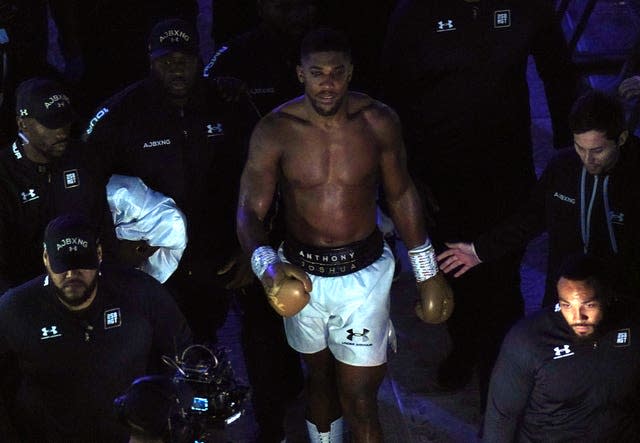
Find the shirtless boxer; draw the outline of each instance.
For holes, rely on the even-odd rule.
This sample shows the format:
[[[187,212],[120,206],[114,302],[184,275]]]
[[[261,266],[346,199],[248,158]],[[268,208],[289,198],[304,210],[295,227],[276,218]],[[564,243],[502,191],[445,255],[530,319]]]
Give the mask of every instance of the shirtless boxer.
[[[238,213],[238,234],[243,248],[252,258],[252,266],[277,310],[283,315],[289,344],[302,354],[309,370],[307,424],[312,442],[342,442],[342,413],[348,422],[354,442],[382,442],[382,434],[377,412],[377,391],[386,370],[387,337],[391,327],[389,317],[389,291],[394,269],[394,259],[376,226],[376,201],[378,185],[382,183],[391,216],[409,250],[421,297],[417,312],[424,321],[438,323],[447,320],[453,307],[452,293],[437,267],[434,254],[423,223],[423,210],[414,186],[407,172],[405,153],[399,121],[393,110],[365,95],[347,91],[353,70],[348,43],[342,34],[325,28],[308,33],[303,42],[297,76],[306,89],[304,95],[284,104],[262,119],[253,132],[248,159],[242,176]],[[263,221],[277,188],[281,191],[286,225],[286,238],[278,253],[269,247]],[[302,302],[290,299],[303,296]]]

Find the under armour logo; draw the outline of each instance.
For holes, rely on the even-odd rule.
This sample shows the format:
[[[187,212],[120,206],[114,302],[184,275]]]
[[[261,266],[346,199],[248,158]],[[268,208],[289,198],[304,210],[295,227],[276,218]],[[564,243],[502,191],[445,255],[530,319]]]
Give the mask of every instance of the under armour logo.
[[[223,133],[223,128],[222,123],[218,123],[214,125],[212,124],[207,124],[207,132],[208,136],[210,136],[219,135]]]
[[[556,359],[563,358],[569,356],[574,355],[573,350],[572,352],[569,346],[570,345],[565,345],[562,347],[555,347],[554,350],[555,354],[554,359]]]
[[[69,252],[76,251],[76,252],[78,251],[78,247],[76,246],[70,246],[68,249]]]
[[[172,37],[171,36],[170,41],[175,43],[179,42],[180,39],[176,36],[177,37]]]
[[[28,115],[28,110],[24,109],[20,109],[19,113],[21,117],[29,116]]]
[[[364,328],[361,333],[357,332],[356,332],[352,329],[347,330],[348,336],[347,334],[347,339],[352,342],[354,337],[360,337],[361,341],[364,342],[368,342],[369,340],[368,336],[366,335],[370,332],[368,329]]]
[[[58,332],[57,328],[58,327],[54,325],[49,328],[45,327],[41,328],[42,336],[41,335],[41,340],[43,340],[58,337],[62,335]]]
[[[451,31],[456,29],[455,27],[452,19],[448,19],[446,20],[441,20],[437,22],[437,32],[442,32]]]
[[[23,203],[25,203],[39,198],[34,189],[29,189],[29,190],[25,192],[21,192],[21,198]]]

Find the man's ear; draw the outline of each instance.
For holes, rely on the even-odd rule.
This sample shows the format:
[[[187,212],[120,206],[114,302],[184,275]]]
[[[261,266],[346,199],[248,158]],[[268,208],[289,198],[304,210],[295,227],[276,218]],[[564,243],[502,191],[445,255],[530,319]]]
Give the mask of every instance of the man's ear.
[[[44,265],[48,270],[49,266],[49,259],[48,254],[46,250],[47,249],[44,249],[42,259],[43,257],[43,263]]]
[[[618,145],[620,146],[625,144],[627,140],[629,135],[629,131],[627,130],[625,130],[619,135],[618,140]]]
[[[296,71],[298,79],[300,83],[304,83],[304,77],[303,70],[302,66],[298,65],[297,67],[296,65]]]
[[[98,259],[99,263],[101,263],[103,258],[103,252],[101,244],[98,244],[96,248]]]
[[[16,122],[17,126],[20,131],[24,131],[25,128],[26,130],[26,123],[25,123],[23,118],[19,116],[16,116]]]

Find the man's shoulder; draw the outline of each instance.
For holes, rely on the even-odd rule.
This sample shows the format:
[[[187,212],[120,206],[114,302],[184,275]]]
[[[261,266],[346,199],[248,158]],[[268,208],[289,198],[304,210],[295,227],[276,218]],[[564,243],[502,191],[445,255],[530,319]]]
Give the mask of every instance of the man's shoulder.
[[[147,84],[148,80],[142,80],[131,84],[102,102],[97,108],[96,112],[92,115],[87,126],[86,131],[85,137],[91,134],[97,125],[103,124],[107,121],[113,120],[116,116],[124,113],[129,117],[136,116],[127,114],[131,109],[146,110],[148,100],[150,96]]]
[[[565,148],[556,152],[549,161],[545,170],[546,174],[560,174],[564,175],[571,172],[576,172],[580,171],[582,165],[579,157],[573,148]]]
[[[288,125],[309,123],[306,113],[304,101],[304,96],[299,96],[280,105],[274,109],[260,120],[260,124],[266,128],[279,128]]]
[[[352,116],[362,115],[365,119],[381,122],[394,122],[398,120],[397,115],[393,109],[381,101],[377,100],[366,94],[358,92],[350,91],[348,97],[348,113]]]
[[[556,329],[557,314],[554,307],[545,307],[520,319],[512,328],[508,334],[509,341],[515,343],[520,346],[534,347],[541,342],[543,336]]]
[[[153,290],[158,289],[162,290],[162,285],[152,277],[140,270],[126,266],[112,263],[108,264],[104,264],[101,268],[101,275],[105,285],[116,285],[120,287],[128,287],[132,290],[147,290],[145,289]]]
[[[30,280],[15,287],[8,289],[4,294],[0,295],[0,313],[5,314],[13,312],[22,306],[28,306],[38,302],[39,298],[46,292],[45,285],[45,275],[40,275]]]

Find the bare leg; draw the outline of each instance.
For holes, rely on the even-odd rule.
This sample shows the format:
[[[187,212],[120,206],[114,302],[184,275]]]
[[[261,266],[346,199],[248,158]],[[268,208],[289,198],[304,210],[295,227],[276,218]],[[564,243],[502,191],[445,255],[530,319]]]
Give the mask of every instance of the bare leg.
[[[328,432],[330,429],[330,423],[342,415],[340,405],[336,383],[336,362],[333,356],[328,349],[326,349],[314,354],[302,354],[303,359],[307,366],[308,372],[308,376],[306,384],[307,392],[307,418],[317,427],[320,432]]]
[[[350,428],[353,443],[383,443],[382,431],[378,416],[377,397],[377,392],[386,372],[386,364],[374,367],[359,367],[337,362],[336,365],[338,390],[344,416]]]

